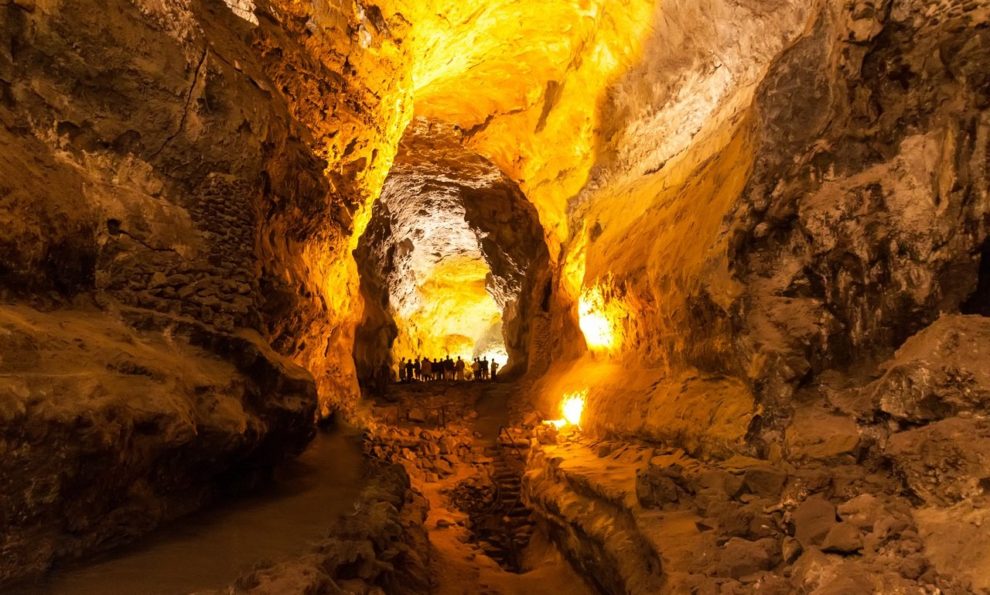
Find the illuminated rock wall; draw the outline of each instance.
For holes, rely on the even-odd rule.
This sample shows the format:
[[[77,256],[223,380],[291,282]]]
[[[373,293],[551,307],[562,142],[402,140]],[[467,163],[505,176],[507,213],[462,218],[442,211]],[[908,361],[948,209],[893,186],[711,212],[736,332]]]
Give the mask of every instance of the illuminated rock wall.
[[[53,560],[118,545],[210,500],[221,477],[252,472],[300,449],[312,435],[314,418],[358,397],[350,346],[360,311],[356,267],[348,256],[364,211],[378,192],[408,115],[403,106],[401,23],[348,5],[257,2],[251,19],[242,18],[248,4],[175,0],[124,0],[102,3],[46,0],[0,3],[0,338],[0,441],[5,452],[0,470],[2,531],[0,581],[46,568]]]
[[[479,253],[492,272],[483,287],[502,311],[507,350],[528,366],[545,409],[554,409],[562,394],[587,391],[587,428],[670,441],[695,453],[785,456],[808,447],[789,428],[818,418],[793,407],[796,395],[833,368],[849,375],[882,359],[944,312],[985,313],[987,185],[988,8],[979,2],[744,0],[389,0],[355,2],[278,0],[115,0],[100,4],[62,0],[0,0],[0,294],[4,309],[34,307],[115,330],[94,345],[143,342],[220,362],[202,385],[226,394],[219,414],[179,374],[105,354],[88,355],[176,390],[140,391],[162,418],[220,428],[220,455],[179,487],[205,482],[256,453],[295,449],[314,415],[350,409],[359,397],[357,371],[384,362],[394,329],[388,266],[362,278],[352,255],[367,227],[372,251],[399,246],[391,218],[376,225],[372,214],[409,122],[434,130],[397,161],[391,194],[418,193],[435,183],[462,194],[463,219],[475,233],[467,295],[482,299]],[[97,458],[131,447],[146,414],[99,395],[125,393],[105,378],[70,407],[76,417],[101,412],[119,432],[86,455]],[[19,385],[3,394],[5,437],[27,418],[44,427],[62,427],[72,415],[46,416],[53,389],[28,384],[29,365],[3,369]],[[25,525],[19,552],[42,552],[26,568],[43,567],[53,556],[67,516],[58,503],[84,496],[55,488]],[[28,487],[40,461],[74,459],[72,429],[4,471]],[[148,455],[128,473],[136,511],[159,507],[158,486],[146,484],[159,459]],[[204,452],[195,432],[178,432],[173,443],[153,432],[149,442],[167,453]],[[96,549],[120,537],[120,529],[72,524],[89,537],[71,551]],[[36,361],[40,348],[20,339],[6,345],[0,365]],[[46,336],[58,315],[35,323],[10,314],[11,336]],[[413,309],[418,329],[432,328],[441,311]],[[440,269],[433,296],[465,280]],[[52,538],[39,548],[30,533],[42,525]],[[71,354],[63,343],[44,349]],[[397,214],[405,203],[384,201]]]
[[[564,327],[568,317],[576,318],[594,355],[555,370],[544,382],[548,408],[557,394],[590,387],[588,423],[605,428],[683,442],[698,450],[728,452],[741,446],[750,421],[757,409],[751,389],[743,379],[724,375],[734,372],[735,354],[728,312],[743,287],[731,274],[724,220],[734,208],[750,174],[760,140],[753,130],[752,109],[755,90],[777,56],[803,33],[813,15],[805,4],[782,2],[763,7],[742,3],[674,3],[659,5],[651,16],[654,27],[638,63],[608,88],[601,108],[602,134],[590,180],[570,203],[571,236],[565,247],[558,287]],[[558,356],[565,360],[578,356],[571,341],[563,341]]]
[[[935,8],[919,2],[808,5],[783,2],[760,8],[742,4],[696,6],[723,15],[705,36],[695,29],[676,34],[678,24],[707,22],[685,4],[663,3],[656,35],[647,43],[642,65],[608,91],[602,132],[609,135],[591,179],[570,206],[572,234],[562,259],[559,316],[577,318],[596,357],[576,355],[567,340],[556,351],[562,363],[542,383],[548,411],[562,394],[590,387],[587,423],[593,427],[669,440],[699,453],[779,454],[786,449],[780,429],[791,421],[795,391],[831,367],[852,375],[884,357],[944,311],[966,310],[977,288],[980,251],[986,236],[986,77],[977,73],[987,57],[980,32],[987,21],[987,8],[946,1]],[[658,49],[687,36],[686,50]],[[692,61],[691,43],[701,43]]]

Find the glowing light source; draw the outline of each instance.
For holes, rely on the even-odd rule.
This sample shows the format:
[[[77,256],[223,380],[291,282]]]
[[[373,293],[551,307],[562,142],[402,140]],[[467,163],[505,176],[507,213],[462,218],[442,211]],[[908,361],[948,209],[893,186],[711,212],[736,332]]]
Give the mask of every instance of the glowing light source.
[[[619,300],[606,294],[601,285],[596,285],[583,291],[579,300],[579,326],[591,351],[600,351],[611,352],[617,350],[621,346],[622,334],[622,322],[627,314],[624,304]]]
[[[560,407],[563,418],[552,420],[547,420],[543,423],[554,426],[558,430],[567,426],[571,426],[580,427],[583,412],[588,391],[584,390],[564,395]]]
[[[561,405],[561,410],[565,420],[571,425],[580,426],[581,419],[585,403],[585,399],[587,391],[570,394],[565,397]]]

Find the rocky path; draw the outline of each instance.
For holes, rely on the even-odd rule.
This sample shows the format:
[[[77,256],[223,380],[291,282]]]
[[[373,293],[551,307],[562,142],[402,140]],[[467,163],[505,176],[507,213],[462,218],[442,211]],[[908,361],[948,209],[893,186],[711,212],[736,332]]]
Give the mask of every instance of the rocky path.
[[[508,441],[500,430],[510,425],[510,401],[518,388],[511,384],[436,384],[396,387],[393,392],[394,404],[381,404],[374,414],[378,420],[390,420],[373,430],[369,445],[373,455],[403,463],[411,475],[414,487],[422,492],[431,505],[426,524],[433,551],[431,569],[433,592],[445,595],[563,593],[582,595],[592,592],[533,523],[520,495],[524,451],[503,445]]]

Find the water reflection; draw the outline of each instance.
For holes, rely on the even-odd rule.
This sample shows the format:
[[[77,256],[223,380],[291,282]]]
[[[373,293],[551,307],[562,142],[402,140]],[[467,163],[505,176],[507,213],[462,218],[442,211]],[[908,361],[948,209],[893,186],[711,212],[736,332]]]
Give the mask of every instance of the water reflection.
[[[276,560],[308,551],[311,544],[323,536],[337,517],[351,510],[363,485],[364,467],[357,430],[346,428],[320,434],[298,459],[280,469],[274,484],[257,493],[181,519],[135,544],[86,563],[56,571],[34,583],[18,587],[8,592],[27,595],[104,595],[118,593],[141,595],[172,595],[225,587],[260,560]]]

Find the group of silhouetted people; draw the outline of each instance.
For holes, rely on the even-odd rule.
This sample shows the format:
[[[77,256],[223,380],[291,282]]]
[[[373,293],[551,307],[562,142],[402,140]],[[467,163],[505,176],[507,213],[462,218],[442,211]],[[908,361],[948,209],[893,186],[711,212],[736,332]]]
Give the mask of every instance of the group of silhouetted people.
[[[399,365],[399,378],[401,382],[448,380],[474,380],[479,381],[496,379],[499,368],[498,362],[494,360],[490,361],[486,358],[475,358],[470,368],[460,356],[454,361],[449,355],[443,359],[433,359],[425,358],[408,360],[403,357]]]

